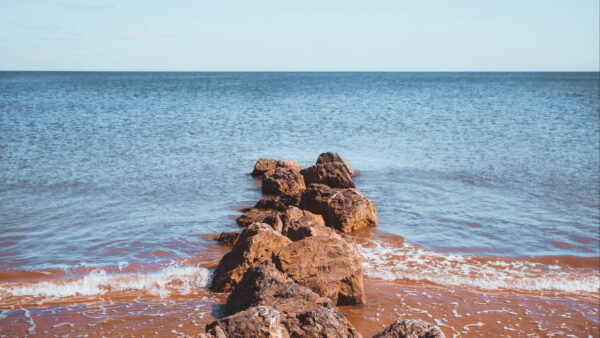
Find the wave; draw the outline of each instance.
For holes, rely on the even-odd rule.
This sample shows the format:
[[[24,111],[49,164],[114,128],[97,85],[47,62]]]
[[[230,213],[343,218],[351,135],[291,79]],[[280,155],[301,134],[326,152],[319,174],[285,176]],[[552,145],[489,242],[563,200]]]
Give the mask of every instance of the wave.
[[[415,245],[398,240],[394,242],[374,239],[366,239],[358,243],[358,249],[365,259],[363,263],[364,272],[367,277],[391,281],[398,280],[424,281],[447,286],[465,286],[488,290],[556,291],[570,293],[579,293],[583,292],[598,293],[600,288],[599,258],[570,257],[518,258],[484,257],[439,253],[423,249]]]
[[[20,282],[4,283],[0,285],[0,299],[11,297],[28,297],[62,298],[74,296],[90,296],[103,295],[109,292],[134,291],[140,291],[154,296],[167,297],[173,293],[182,294],[188,294],[200,287],[208,287],[211,279],[211,271],[205,268],[190,266],[170,266],[159,271],[144,273],[110,273],[101,269],[94,270],[83,276],[66,279],[59,279],[30,282]]]

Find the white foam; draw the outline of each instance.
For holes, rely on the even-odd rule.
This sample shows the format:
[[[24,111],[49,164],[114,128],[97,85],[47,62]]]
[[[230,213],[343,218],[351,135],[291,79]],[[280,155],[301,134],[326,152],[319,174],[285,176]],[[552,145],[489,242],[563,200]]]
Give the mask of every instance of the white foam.
[[[573,293],[584,292],[596,293],[600,291],[600,274],[598,270],[561,267],[523,260],[497,259],[483,259],[479,257],[453,254],[443,254],[422,249],[409,243],[405,243],[400,246],[393,246],[377,240],[371,240],[367,243],[358,245],[358,249],[365,259],[363,266],[366,277],[388,280],[398,280],[427,281],[442,285],[468,286],[491,290],[498,289],[528,290],[533,291],[550,290]]]
[[[207,287],[211,279],[211,274],[208,269],[189,266],[184,267],[170,266],[160,271],[143,274],[110,274],[100,269],[93,271],[85,276],[71,279],[21,283],[16,283],[16,285],[0,286],[0,299],[7,296],[20,297],[24,296],[62,298],[72,296],[86,296],[101,295],[108,292],[138,290],[154,295],[165,297],[174,292],[181,294],[187,294],[199,287]]]

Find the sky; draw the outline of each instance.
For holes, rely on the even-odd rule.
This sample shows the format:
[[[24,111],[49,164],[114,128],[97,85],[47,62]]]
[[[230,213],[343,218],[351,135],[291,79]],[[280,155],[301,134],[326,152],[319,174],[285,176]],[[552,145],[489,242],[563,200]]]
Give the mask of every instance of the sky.
[[[237,71],[599,71],[600,9],[598,0],[491,0],[337,1],[282,1],[172,0],[166,1],[88,0],[0,0],[0,70]]]

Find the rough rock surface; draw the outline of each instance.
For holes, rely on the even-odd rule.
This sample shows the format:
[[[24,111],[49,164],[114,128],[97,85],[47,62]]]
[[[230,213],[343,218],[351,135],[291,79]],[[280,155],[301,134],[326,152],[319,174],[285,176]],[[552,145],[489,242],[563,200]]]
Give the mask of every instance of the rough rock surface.
[[[260,200],[255,204],[254,208],[258,209],[267,210],[282,211],[280,212],[285,211],[288,206],[286,203],[289,201],[283,200],[279,197],[281,196],[275,196],[268,198],[264,198]]]
[[[254,306],[263,305],[272,307],[283,313],[293,313],[300,312],[325,306],[332,306],[331,302],[328,298],[320,296],[309,289],[298,284],[275,268],[272,262],[264,262],[248,269],[241,280],[236,286],[232,293],[228,296],[225,308],[225,313],[228,314],[239,312]]]
[[[278,232],[281,232],[283,224],[280,215],[277,211],[271,210],[266,210],[253,208],[249,208],[244,210],[243,214],[236,219],[237,224],[241,227],[247,227],[253,223],[262,223],[269,224],[274,229]]]
[[[295,281],[322,296],[330,298],[335,305],[355,305],[364,303],[363,277],[361,264],[363,260],[355,246],[338,237],[329,237],[317,236],[315,237],[308,237],[292,243],[288,246],[275,249],[273,253],[273,262],[278,269]]]
[[[314,214],[306,210],[302,210],[296,207],[290,206],[285,212],[282,217],[283,219],[283,226],[282,233],[294,241],[297,241],[310,236],[337,236],[337,233],[333,229],[326,227],[322,216],[320,215]]]
[[[248,337],[289,337],[289,333],[280,320],[280,312],[268,306],[257,306],[213,322],[206,325],[206,337],[224,338],[235,337],[243,338]]]
[[[346,167],[340,162],[328,162],[324,163],[320,163],[310,167],[303,169],[300,171],[303,176],[306,185],[313,183],[319,183],[327,185],[333,188],[355,188],[355,186],[350,173]]]
[[[359,191],[351,188],[347,189],[333,189],[326,185],[313,183],[303,192],[300,204],[300,208],[323,216],[325,221],[326,225],[346,233],[366,227],[372,227],[377,226],[378,222],[376,209],[374,204]]]
[[[339,311],[333,307],[329,299],[321,296],[291,280],[275,268],[272,263],[266,262],[248,269],[243,278],[228,298],[225,309],[226,313],[233,313],[261,305],[275,308],[280,314],[280,320],[287,329],[291,337],[360,337],[360,335]]]
[[[401,320],[399,319],[387,328],[373,336],[373,338],[442,338],[446,337],[439,327],[421,320]]]
[[[232,232],[223,232],[219,234],[216,238],[216,241],[220,243],[220,244],[234,246],[237,241],[239,237],[240,233],[239,231],[236,231]]]
[[[295,170],[300,171],[300,167],[297,161],[285,161],[269,158],[260,158],[256,163],[252,172],[252,176],[261,176],[267,172],[273,170],[277,168],[290,168]]]
[[[250,267],[271,259],[273,250],[290,244],[291,240],[275,231],[271,226],[263,223],[254,223],[242,231],[232,250],[223,256],[214,273],[211,289],[217,292],[222,292],[231,291],[236,284],[241,280],[246,270]]]
[[[262,177],[262,189],[263,193],[268,194],[286,196],[284,197],[300,196],[306,188],[303,177],[300,172],[294,169],[284,168],[278,168],[268,172]]]
[[[358,175],[357,171],[352,168],[349,163],[342,158],[339,154],[330,152],[326,152],[319,155],[316,164],[334,162],[339,162],[343,164],[352,177],[358,176]]]

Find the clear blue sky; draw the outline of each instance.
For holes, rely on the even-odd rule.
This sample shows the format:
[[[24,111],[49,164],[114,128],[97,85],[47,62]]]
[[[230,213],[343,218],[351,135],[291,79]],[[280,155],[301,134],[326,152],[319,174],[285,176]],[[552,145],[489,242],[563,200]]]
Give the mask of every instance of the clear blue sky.
[[[0,70],[299,70],[448,71],[580,71],[599,71],[599,0],[508,0],[488,1],[484,0],[344,1],[281,1],[172,0],[166,1],[88,0],[0,0]]]

